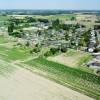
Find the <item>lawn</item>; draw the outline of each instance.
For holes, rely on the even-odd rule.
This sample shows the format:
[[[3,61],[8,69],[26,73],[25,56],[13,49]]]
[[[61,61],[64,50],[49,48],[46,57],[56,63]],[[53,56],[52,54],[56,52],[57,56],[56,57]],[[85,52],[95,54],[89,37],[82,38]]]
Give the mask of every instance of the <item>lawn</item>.
[[[76,69],[69,67],[68,67],[64,65],[60,64],[50,61],[49,61],[44,58],[36,58],[38,59],[31,60],[27,62],[24,63],[28,65],[29,65],[28,68],[29,69],[32,71],[33,70],[34,72],[34,68],[40,70],[38,71],[43,71],[41,72],[45,73],[45,76],[56,81],[57,82],[70,87],[81,92],[85,93],[85,94],[95,98],[98,100],[100,100],[97,98],[100,98],[100,77],[90,73],[82,71],[83,70]]]
[[[31,56],[31,55],[29,51],[30,49],[29,48],[15,47],[11,48],[7,48],[3,46],[0,46],[0,57],[1,55],[2,59],[5,59],[7,61],[13,61],[18,60],[22,60],[26,59]]]
[[[0,36],[0,44],[5,43],[9,42],[8,41],[8,39],[1,35]]]

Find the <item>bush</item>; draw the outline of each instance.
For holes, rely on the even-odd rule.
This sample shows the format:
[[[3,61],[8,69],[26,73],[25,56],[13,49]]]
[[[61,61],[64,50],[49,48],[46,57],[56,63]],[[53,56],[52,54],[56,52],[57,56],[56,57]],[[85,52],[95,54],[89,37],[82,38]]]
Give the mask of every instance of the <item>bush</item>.
[[[15,37],[19,37],[20,38],[24,36],[24,33],[16,31],[17,32],[13,32],[8,35],[10,35]]]
[[[37,20],[40,22],[48,23],[49,22],[48,19],[44,19],[40,18]]]
[[[93,51],[97,53],[98,52],[100,52],[100,48],[97,48]]]
[[[45,58],[46,57],[54,55],[61,50],[59,48],[55,48],[53,47],[51,48],[50,49],[50,50],[44,53]]]
[[[22,44],[21,43],[17,43],[17,46],[22,46]]]
[[[53,46],[50,50],[50,51],[53,55],[59,51],[59,48],[55,48]]]
[[[52,55],[53,54],[49,51],[48,50],[45,54],[44,52],[44,56],[47,57]]]
[[[28,48],[30,45],[30,43],[28,42],[25,44]]]
[[[36,47],[29,52],[31,53],[35,52],[36,53],[40,52],[40,48]]]
[[[61,52],[65,53],[67,50],[67,48],[66,47],[62,47],[61,50]]]

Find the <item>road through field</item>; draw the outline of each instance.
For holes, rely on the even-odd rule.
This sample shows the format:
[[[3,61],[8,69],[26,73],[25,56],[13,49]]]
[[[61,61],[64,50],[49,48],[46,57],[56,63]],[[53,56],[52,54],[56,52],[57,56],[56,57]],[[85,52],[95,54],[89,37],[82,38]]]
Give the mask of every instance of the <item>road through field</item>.
[[[10,74],[4,74],[0,73],[0,100],[93,100],[93,99],[87,96],[72,90],[56,83],[51,81],[52,80],[45,79],[45,78],[40,76],[25,69],[21,68],[18,66],[10,64],[4,61],[0,60],[0,68],[1,72],[6,71],[3,73],[7,73],[8,70],[8,73]],[[13,69],[12,72],[13,70],[12,74],[9,70],[12,68]],[[7,70],[4,70],[6,69],[7,67]]]

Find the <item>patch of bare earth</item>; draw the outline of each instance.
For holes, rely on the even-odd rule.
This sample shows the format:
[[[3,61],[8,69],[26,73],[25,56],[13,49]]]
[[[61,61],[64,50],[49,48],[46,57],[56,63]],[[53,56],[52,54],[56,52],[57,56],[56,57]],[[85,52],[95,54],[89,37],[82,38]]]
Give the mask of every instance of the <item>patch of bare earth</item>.
[[[14,73],[10,73],[12,74],[8,77],[6,77],[0,76],[0,100],[93,100],[93,99],[87,96],[72,90],[56,83],[44,78],[25,69],[18,67],[17,67]]]
[[[78,53],[70,56],[70,55],[63,54],[52,57],[48,57],[47,60],[53,61],[58,63],[63,64],[67,66],[73,67],[77,67],[79,62],[82,57],[84,57],[85,53],[84,55],[84,52],[80,52],[78,55]]]
[[[77,66],[78,61],[77,57],[75,60],[75,57],[71,56],[60,55],[53,57],[49,57],[47,58],[48,60],[60,63],[71,67]]]

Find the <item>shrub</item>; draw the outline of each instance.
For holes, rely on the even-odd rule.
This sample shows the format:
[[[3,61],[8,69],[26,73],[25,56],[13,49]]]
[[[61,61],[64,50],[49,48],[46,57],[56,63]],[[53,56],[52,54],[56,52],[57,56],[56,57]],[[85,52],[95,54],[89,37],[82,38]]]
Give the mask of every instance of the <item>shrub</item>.
[[[30,45],[30,43],[28,42],[25,44],[28,48]]]
[[[59,51],[59,48],[55,48],[53,46],[50,50],[50,51],[53,55]]]
[[[53,54],[49,51],[48,50],[45,54],[44,52],[44,56],[47,57],[52,55]]]
[[[100,48],[97,48],[93,51],[97,53],[98,52],[100,52]]]
[[[29,52],[31,53],[35,52],[36,53],[40,52],[40,48],[36,47]]]
[[[67,48],[65,47],[61,47],[61,52],[65,53],[67,50]]]

